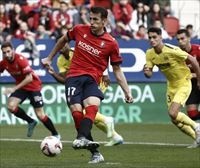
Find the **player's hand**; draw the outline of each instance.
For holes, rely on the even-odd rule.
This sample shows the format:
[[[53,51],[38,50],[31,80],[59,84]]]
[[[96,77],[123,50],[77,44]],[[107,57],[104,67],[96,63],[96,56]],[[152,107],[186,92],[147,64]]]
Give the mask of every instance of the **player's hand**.
[[[52,65],[51,64],[51,59],[50,61],[48,57],[46,58],[41,59],[41,62],[44,67]]]
[[[3,92],[4,95],[7,95],[15,92],[15,89],[13,88],[5,88],[5,90]]]
[[[148,78],[150,78],[152,75],[152,68],[147,67],[145,64],[143,70],[145,76]]]
[[[106,87],[110,85],[110,79],[108,75],[103,75],[102,77],[102,81]]]
[[[127,95],[125,98],[125,102],[128,103],[133,103],[134,101],[132,96],[131,95]]]
[[[46,66],[48,70],[48,71],[50,74],[54,74],[55,72],[52,66],[48,65],[50,66]]]

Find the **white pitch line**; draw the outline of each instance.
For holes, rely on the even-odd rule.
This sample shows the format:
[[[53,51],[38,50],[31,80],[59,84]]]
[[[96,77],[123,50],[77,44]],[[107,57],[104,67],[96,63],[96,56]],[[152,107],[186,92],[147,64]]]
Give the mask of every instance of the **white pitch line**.
[[[133,145],[147,145],[162,146],[187,146],[190,144],[178,144],[168,143],[152,142],[124,142],[124,144]],[[0,138],[0,141],[8,141],[23,142],[40,142],[43,140],[39,139],[23,139],[17,138],[13,139],[7,138]],[[72,143],[72,141],[64,140],[62,140],[62,143]],[[102,144],[108,143],[107,142],[107,141],[97,141]]]

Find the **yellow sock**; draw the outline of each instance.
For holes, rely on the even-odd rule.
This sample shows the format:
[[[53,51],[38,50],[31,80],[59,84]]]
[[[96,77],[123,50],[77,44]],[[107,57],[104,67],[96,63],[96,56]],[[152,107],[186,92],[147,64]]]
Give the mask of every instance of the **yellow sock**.
[[[105,123],[105,116],[98,112],[97,113],[95,118],[95,122],[96,121],[100,122]]]
[[[98,128],[104,132],[105,133],[107,133],[107,126],[105,124],[105,116],[98,112],[97,112],[94,123],[96,126]]]
[[[95,120],[94,123],[97,128],[101,130],[105,133],[107,134],[107,127],[104,123],[100,122],[99,122]]]
[[[179,123],[183,123],[185,125],[191,126],[194,130],[195,128],[196,123],[186,115],[184,113],[180,112],[179,112],[177,116],[176,121]]]
[[[190,127],[192,126],[185,125],[181,123],[176,123],[178,124],[175,124],[180,130],[191,137],[192,137],[195,141],[196,137],[195,131]]]

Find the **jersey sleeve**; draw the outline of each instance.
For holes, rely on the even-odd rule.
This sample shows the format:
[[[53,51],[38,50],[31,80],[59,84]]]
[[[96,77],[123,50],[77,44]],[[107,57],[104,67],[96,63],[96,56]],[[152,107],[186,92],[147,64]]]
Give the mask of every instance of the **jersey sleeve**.
[[[0,61],[0,73],[1,73],[5,70],[3,61]]]
[[[67,36],[70,42],[70,40],[75,40],[76,38],[76,34],[78,30],[81,26],[79,25],[75,26],[74,25],[73,29],[72,29],[67,32]]]
[[[149,68],[153,68],[154,65],[152,61],[152,55],[147,49],[146,56],[146,62],[145,66]]]
[[[22,72],[22,74],[27,74],[32,72],[32,69],[29,64],[27,59],[25,57],[21,56],[19,56],[19,58],[18,63],[21,68]]]
[[[182,60],[186,60],[188,56],[188,53],[184,51],[177,47],[178,48],[174,48],[174,52],[173,52],[177,59],[178,58]]]
[[[121,64],[123,60],[119,53],[119,47],[117,41],[116,43],[116,39],[113,44],[114,44],[112,49],[110,59],[111,65]]]

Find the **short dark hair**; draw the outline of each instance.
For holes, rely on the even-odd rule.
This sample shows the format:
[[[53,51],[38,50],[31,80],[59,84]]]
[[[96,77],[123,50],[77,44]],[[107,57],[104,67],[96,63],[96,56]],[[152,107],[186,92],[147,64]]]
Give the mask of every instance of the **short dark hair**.
[[[191,37],[190,36],[189,32],[185,29],[179,29],[176,34],[180,34],[184,33],[187,37]]]
[[[189,24],[186,26],[186,29],[192,29],[193,27],[193,25]]]
[[[13,49],[13,46],[11,42],[5,42],[1,45],[1,49],[8,47],[11,47],[9,48]]]
[[[148,30],[148,35],[150,32],[154,32],[158,34],[159,35],[163,34],[162,33],[161,29],[156,27],[150,27]]]
[[[102,7],[92,7],[90,10],[91,12],[96,14],[99,13],[101,14],[101,18],[104,19],[106,19],[108,15],[108,13],[107,9],[106,9]]]

